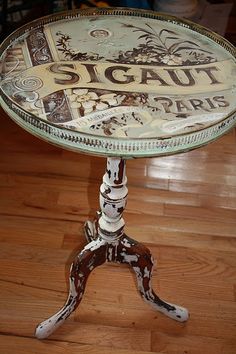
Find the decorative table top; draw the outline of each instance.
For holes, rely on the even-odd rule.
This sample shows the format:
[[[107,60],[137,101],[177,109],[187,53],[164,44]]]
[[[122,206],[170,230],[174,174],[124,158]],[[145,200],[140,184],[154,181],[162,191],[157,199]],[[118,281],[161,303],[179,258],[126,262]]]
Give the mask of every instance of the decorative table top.
[[[236,122],[236,49],[226,40],[206,29],[188,21],[161,14],[139,10],[119,9],[90,9],[83,11],[76,11],[58,14],[42,18],[22,27],[5,40],[0,48],[1,62],[1,104],[13,120],[36,136],[67,149],[106,156],[133,157],[167,155],[192,149],[214,140],[228,131]]]

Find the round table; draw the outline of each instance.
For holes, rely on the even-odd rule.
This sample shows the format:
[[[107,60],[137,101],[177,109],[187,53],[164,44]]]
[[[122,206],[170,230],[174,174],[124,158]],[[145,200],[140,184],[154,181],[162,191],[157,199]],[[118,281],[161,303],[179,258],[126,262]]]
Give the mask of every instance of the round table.
[[[71,267],[69,296],[64,306],[57,313],[37,326],[36,333],[37,338],[46,338],[74,311],[81,301],[89,274],[95,267],[107,262],[126,263],[132,267],[137,277],[139,291],[143,299],[159,311],[180,322],[188,320],[188,311],[184,308],[161,300],[152,289],[151,280],[153,261],[150,252],[146,247],[127,236],[124,232],[125,223],[122,214],[126,205],[127,197],[126,159],[167,155],[184,152],[207,144],[228,132],[236,123],[235,99],[236,91],[236,51],[234,46],[218,35],[189,21],[150,11],[123,9],[87,9],[83,11],[66,12],[42,18],[23,26],[6,39],[0,47],[1,63],[1,105],[11,118],[24,129],[42,139],[66,149],[107,157],[107,164],[100,190],[100,209],[94,221],[85,222],[85,233],[88,243],[76,257]]]

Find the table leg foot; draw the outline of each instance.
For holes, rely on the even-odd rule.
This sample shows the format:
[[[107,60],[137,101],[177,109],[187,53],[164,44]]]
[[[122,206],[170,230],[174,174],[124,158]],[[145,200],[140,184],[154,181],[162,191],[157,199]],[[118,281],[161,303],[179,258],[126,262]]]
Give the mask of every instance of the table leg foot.
[[[64,323],[64,322],[70,315],[78,306],[82,299],[85,289],[86,284],[88,277],[93,269],[98,266],[102,264],[106,261],[106,251],[107,249],[106,242],[99,238],[91,242],[81,251],[75,259],[71,267],[70,274],[70,286],[68,298],[64,306],[55,314],[49,318],[38,325],[36,329],[35,336],[40,339],[46,338],[56,330],[60,326]]]
[[[152,289],[151,282],[152,273],[153,265],[153,260],[150,252],[148,248],[134,240],[125,235],[124,235],[120,242],[118,253],[118,261],[122,263],[128,263],[133,269],[136,275],[138,284],[138,288],[141,295],[144,300],[153,307],[167,316],[177,321],[182,322],[187,321],[188,317],[188,310],[184,308],[171,303],[167,303],[159,298]]]

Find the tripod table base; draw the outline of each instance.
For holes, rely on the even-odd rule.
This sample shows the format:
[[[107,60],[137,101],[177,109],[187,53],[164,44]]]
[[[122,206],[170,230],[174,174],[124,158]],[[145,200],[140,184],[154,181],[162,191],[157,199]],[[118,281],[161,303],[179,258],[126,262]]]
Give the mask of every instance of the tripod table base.
[[[95,238],[88,244],[84,248],[76,257],[71,267],[70,274],[70,287],[68,299],[63,307],[54,315],[37,326],[35,336],[40,339],[46,338],[56,330],[70,315],[78,306],[83,296],[87,280],[89,275],[94,268],[106,262],[110,262],[125,263],[131,266],[135,273],[137,278],[139,292],[144,300],[156,309],[169,317],[180,322],[185,322],[188,318],[188,311],[184,308],[164,301],[159,298],[152,289],[151,285],[151,281],[153,262],[151,254],[148,248],[127,236],[125,233],[119,239],[109,242],[99,237]],[[94,238],[92,223],[87,222],[85,228],[87,238]]]

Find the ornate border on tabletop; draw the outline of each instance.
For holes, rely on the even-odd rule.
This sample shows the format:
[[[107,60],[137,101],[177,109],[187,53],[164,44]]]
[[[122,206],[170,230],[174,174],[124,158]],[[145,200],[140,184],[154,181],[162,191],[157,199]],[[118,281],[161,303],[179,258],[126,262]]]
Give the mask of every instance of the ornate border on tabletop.
[[[120,156],[125,158],[140,157],[150,157],[160,155],[168,155],[187,151],[204,145],[211,141],[213,141],[224,134],[236,124],[236,113],[230,115],[219,123],[194,133],[186,134],[168,138],[160,139],[151,138],[147,139],[125,139],[103,138],[96,136],[87,135],[61,128],[53,124],[48,124],[44,121],[37,118],[18,107],[13,103],[9,102],[9,100],[6,96],[2,101],[3,108],[7,111],[9,106],[15,115],[14,119],[18,124],[31,133],[45,140],[73,151],[79,151],[102,156]],[[21,120],[17,119],[20,115]]]
[[[152,138],[132,139],[104,137],[82,133],[64,128],[52,123],[48,123],[41,119],[25,111],[18,105],[14,102],[1,90],[1,102],[3,107],[19,125],[33,134],[45,140],[74,151],[78,151],[105,156],[140,157],[145,157],[161,155],[167,155],[182,152],[196,148],[216,139],[230,130],[236,123],[236,111],[230,113],[224,120],[196,132],[191,132],[163,138]],[[190,21],[178,19],[172,16],[164,15],[150,11],[123,8],[117,9],[110,8],[106,9],[88,9],[77,11],[66,12],[48,16],[34,21],[22,27],[16,31],[3,42],[0,55],[17,39],[30,30],[38,28],[46,24],[66,19],[88,16],[107,15],[116,16],[133,16],[157,19],[175,24],[189,29],[199,33],[211,39],[222,47],[236,58],[236,48],[226,40],[217,34],[205,28]],[[125,54],[124,52],[124,60],[126,60]]]

